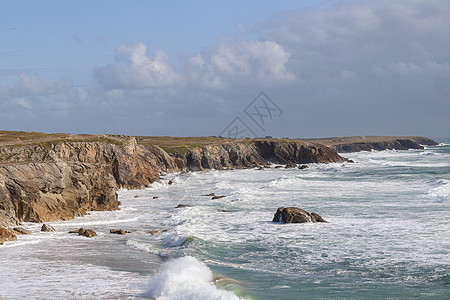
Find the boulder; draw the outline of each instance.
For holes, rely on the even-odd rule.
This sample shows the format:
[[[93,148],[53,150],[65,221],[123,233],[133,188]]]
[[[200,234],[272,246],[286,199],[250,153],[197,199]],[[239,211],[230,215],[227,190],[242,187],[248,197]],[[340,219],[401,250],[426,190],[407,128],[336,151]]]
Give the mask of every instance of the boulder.
[[[174,208],[179,208],[192,207],[192,205],[179,204]]]
[[[127,232],[121,229],[110,229],[110,233],[113,234],[125,235]]]
[[[200,195],[203,196],[212,196],[212,197],[216,196],[215,193],[209,193],[211,194]]]
[[[1,227],[0,228],[0,245],[1,245],[6,241],[13,241],[17,240],[17,237],[15,233],[5,228]]]
[[[160,197],[156,196],[153,196],[152,199],[158,199]]]
[[[301,165],[297,168],[300,169],[308,169],[309,167],[309,166],[304,164],[302,165]]]
[[[212,200],[219,199],[226,197],[227,196],[221,195],[219,196],[214,196],[213,195]]]
[[[55,232],[55,230],[52,226],[45,224],[43,224],[41,228],[41,231],[46,232]]]
[[[296,223],[319,222],[327,222],[319,215],[315,213],[310,213],[302,209],[295,207],[280,207],[274,215],[273,222],[286,223]]]
[[[13,228],[13,230],[15,234],[24,235],[32,234],[32,232],[21,227],[17,227]]]
[[[297,164],[290,162],[288,163],[287,163],[285,167],[286,169],[291,168],[296,168],[297,166]]]
[[[93,237],[97,235],[93,230],[89,229],[80,228],[78,231],[78,233],[80,236],[84,236],[89,238]]]

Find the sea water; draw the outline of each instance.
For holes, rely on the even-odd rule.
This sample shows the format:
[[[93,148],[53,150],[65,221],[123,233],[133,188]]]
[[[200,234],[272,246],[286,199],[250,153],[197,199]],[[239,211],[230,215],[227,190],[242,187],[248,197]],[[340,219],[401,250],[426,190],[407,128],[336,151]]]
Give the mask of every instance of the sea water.
[[[230,170],[169,174],[146,189],[118,192],[122,210],[110,212],[93,212],[84,217],[69,221],[49,223],[57,232],[40,232],[40,224],[23,224],[34,234],[18,237],[18,241],[5,243],[0,249],[0,299],[240,299],[387,298],[423,298],[446,299],[450,294],[450,143],[419,150],[367,152],[342,154],[356,163],[310,164],[308,169],[264,169]],[[281,224],[271,222],[277,207],[295,206],[321,215],[329,223]],[[82,227],[95,230],[99,236],[88,238],[67,232]],[[109,229],[123,229],[131,232],[125,235],[110,234]],[[227,197],[212,200],[210,193]],[[183,208],[174,208],[179,204],[189,205]]]

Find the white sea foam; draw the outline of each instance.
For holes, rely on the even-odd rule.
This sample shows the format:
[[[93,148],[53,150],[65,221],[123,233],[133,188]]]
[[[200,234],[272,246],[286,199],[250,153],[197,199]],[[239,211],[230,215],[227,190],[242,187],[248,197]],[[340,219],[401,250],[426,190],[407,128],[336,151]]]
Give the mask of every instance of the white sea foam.
[[[450,201],[450,180],[442,179],[440,179],[436,181],[435,185],[436,186],[429,190],[428,195],[432,198],[439,202],[446,202]]]
[[[193,299],[200,300],[204,299],[211,300],[215,299],[222,300],[228,300],[239,299],[236,295],[229,291],[219,289],[212,283],[213,279],[213,275],[210,269],[203,263],[191,256],[184,257],[172,260],[166,263],[158,274],[151,279],[148,285],[148,292],[146,296],[153,297],[160,300],[168,299],[173,300],[179,299],[186,300]]]
[[[155,254],[161,257],[166,257],[167,255],[157,250],[153,249],[151,244],[148,244],[131,239],[126,242],[126,245],[131,246],[136,249],[149,253]]]

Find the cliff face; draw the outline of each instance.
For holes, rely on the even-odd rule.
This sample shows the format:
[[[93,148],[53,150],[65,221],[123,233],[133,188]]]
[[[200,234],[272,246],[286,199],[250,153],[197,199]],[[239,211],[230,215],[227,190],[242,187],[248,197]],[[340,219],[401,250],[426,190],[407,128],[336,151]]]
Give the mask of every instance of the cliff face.
[[[350,152],[368,151],[375,150],[381,151],[382,150],[397,150],[420,149],[424,149],[423,145],[435,145],[439,144],[429,138],[421,137],[412,137],[410,138],[403,138],[395,139],[387,141],[366,141],[345,143],[337,144],[332,146],[336,151],[341,153]]]
[[[180,152],[176,152],[172,154],[180,171],[195,171],[209,169],[246,168],[259,166],[268,163],[319,163],[342,162],[347,160],[340,156],[332,149],[327,146],[309,143],[289,142],[277,142],[271,141],[258,140],[238,143],[229,143],[217,145],[210,145],[185,149]]]
[[[262,141],[246,141],[189,147],[174,152],[170,155],[159,147],[151,145],[138,145],[134,138],[100,138],[96,141],[60,141],[0,147],[0,226],[15,225],[21,222],[41,222],[70,219],[82,215],[91,210],[111,210],[118,209],[117,190],[122,187],[130,189],[144,187],[159,179],[160,173],[180,171],[195,171],[209,169],[242,168],[253,167],[271,162],[278,163],[313,163],[342,162],[346,160],[329,147],[310,143]]]

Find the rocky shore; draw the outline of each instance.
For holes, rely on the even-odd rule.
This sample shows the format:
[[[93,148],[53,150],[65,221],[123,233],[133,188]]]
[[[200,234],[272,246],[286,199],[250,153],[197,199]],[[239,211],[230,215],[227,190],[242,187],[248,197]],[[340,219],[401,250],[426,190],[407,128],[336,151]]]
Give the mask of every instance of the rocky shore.
[[[19,133],[0,131],[0,226],[14,226],[24,222],[44,222],[71,219],[92,210],[118,210],[118,201],[116,191],[120,188],[134,189],[144,187],[159,179],[160,174],[171,172],[180,172],[219,169],[250,168],[266,165],[267,163],[290,164],[345,162],[346,159],[338,155],[335,150],[325,145],[302,141],[282,140],[245,140],[211,139],[205,142],[159,146],[149,138],[105,135],[92,135],[74,136],[66,135],[50,136],[44,135],[39,137],[11,139]]]
[[[384,150],[399,150],[418,149],[422,149],[426,146],[438,145],[438,143],[426,137],[416,136],[399,137],[381,136],[356,136],[352,137],[340,137],[317,139],[310,139],[307,141],[323,144],[331,147],[340,153],[367,151],[375,150],[379,151]]]
[[[120,188],[135,189],[144,187],[160,179],[160,175],[171,172],[198,171],[212,169],[237,169],[241,168],[266,167],[268,163],[285,164],[290,167],[298,164],[344,162],[348,160],[340,156],[337,152],[367,151],[372,150],[421,148],[425,145],[433,145],[437,143],[424,137],[360,137],[307,140],[272,139],[234,140],[219,138],[134,137],[111,135],[81,135],[28,133],[0,131],[0,227],[16,226],[23,222],[45,222],[71,219],[92,210],[117,210],[119,204],[116,191]]]

